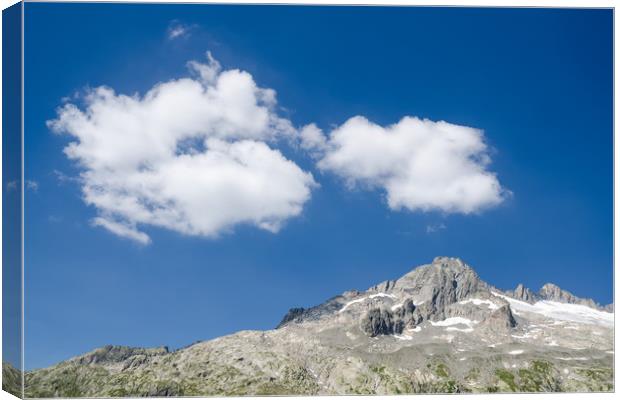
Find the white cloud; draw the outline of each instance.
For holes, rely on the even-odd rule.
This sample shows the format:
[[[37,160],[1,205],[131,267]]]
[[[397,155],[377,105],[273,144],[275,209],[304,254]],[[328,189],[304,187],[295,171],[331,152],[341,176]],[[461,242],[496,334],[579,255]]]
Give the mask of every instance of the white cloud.
[[[429,233],[434,233],[438,232],[447,228],[445,224],[443,223],[438,223],[436,224],[430,224],[426,226],[426,233],[431,234]]]
[[[63,185],[67,183],[80,183],[80,179],[77,177],[70,176],[59,170],[55,169],[51,172],[56,178],[58,181],[58,185]]]
[[[358,116],[350,119],[321,139],[313,128],[303,144],[319,153],[318,168],[324,171],[329,171],[343,178],[349,187],[378,188],[385,191],[389,208],[395,210],[427,211],[436,210],[444,212],[470,214],[501,203],[509,192],[502,188],[495,174],[488,170],[490,159],[482,130],[451,124],[443,121],[437,122],[410,117],[405,117],[396,124],[384,127],[373,123],[362,117]]]
[[[24,187],[26,190],[30,190],[34,192],[38,191],[39,186],[38,182],[31,180],[25,180],[24,183]],[[18,185],[19,181],[16,180],[7,182],[6,187],[7,191],[13,191],[18,189]]]
[[[11,191],[17,190],[17,186],[18,182],[17,180],[13,180],[6,183],[6,190],[10,192]]]
[[[39,186],[38,182],[31,180],[26,180],[25,182],[26,186],[25,184],[27,190],[30,190],[37,193]]]
[[[285,221],[300,214],[316,183],[313,177],[267,144],[282,138],[290,138],[296,131],[288,120],[278,117],[275,112],[276,100],[275,91],[258,87],[249,73],[237,70],[222,70],[220,65],[209,53],[207,63],[189,62],[189,67],[198,76],[159,83],[142,96],[117,94],[112,88],[98,87],[85,95],[83,109],[70,102],[58,109],[58,118],[47,123],[54,132],[70,134],[75,140],[64,149],[66,156],[75,161],[82,170],[79,181],[82,186],[84,201],[97,209],[98,215],[92,222],[120,236],[146,244],[151,240],[139,227],[145,225],[167,228],[184,234],[214,237],[240,224],[249,224],[271,232],[277,232]]]
[[[137,231],[135,225],[130,224],[122,222],[118,222],[105,218],[101,217],[97,217],[92,220],[92,224],[95,226],[100,226],[119,236],[131,239],[145,245],[151,242],[149,236],[142,232]]]
[[[179,38],[188,36],[192,27],[188,25],[183,24],[176,20],[173,20],[170,24],[167,30],[167,37],[171,40]]]

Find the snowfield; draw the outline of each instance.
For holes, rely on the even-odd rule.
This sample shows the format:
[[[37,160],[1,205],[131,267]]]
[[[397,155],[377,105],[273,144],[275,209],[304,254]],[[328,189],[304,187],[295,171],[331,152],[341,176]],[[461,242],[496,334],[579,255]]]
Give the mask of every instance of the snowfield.
[[[429,321],[432,326],[446,327],[446,331],[450,331],[473,332],[473,325],[478,324],[479,321],[469,319],[461,317],[452,317],[441,321]],[[453,325],[466,325],[468,328],[458,328]]]
[[[354,304],[363,302],[369,299],[373,299],[379,297],[386,297],[394,299],[397,297],[391,294],[383,293],[378,293],[369,296],[358,299],[353,300],[345,304],[338,312],[338,313],[342,313],[343,312],[349,307]]]
[[[520,312],[525,312],[539,314],[549,318],[561,321],[568,321],[594,325],[601,325],[606,327],[613,328],[614,322],[614,317],[613,313],[606,312],[597,310],[583,305],[563,303],[545,300],[531,304],[494,292],[490,292],[495,296],[500,297],[508,301],[512,309],[516,311],[515,315],[520,315]]]
[[[487,305],[490,310],[494,310],[499,308],[499,306],[490,300],[474,298],[470,299],[458,302],[462,305],[472,303],[477,306],[483,305],[483,304]]]

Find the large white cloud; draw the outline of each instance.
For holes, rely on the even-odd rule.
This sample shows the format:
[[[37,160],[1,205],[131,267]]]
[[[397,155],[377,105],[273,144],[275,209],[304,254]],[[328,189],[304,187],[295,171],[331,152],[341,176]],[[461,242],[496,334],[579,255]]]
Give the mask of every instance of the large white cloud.
[[[80,181],[85,202],[95,207],[98,214],[92,223],[113,233],[146,244],[151,240],[147,234],[139,230],[140,225],[158,226],[191,235],[216,236],[240,224],[250,224],[275,233],[286,220],[300,214],[316,183],[310,173],[306,172],[269,145],[280,138],[289,138],[296,133],[289,120],[277,116],[275,91],[258,87],[249,73],[237,70],[222,70],[220,64],[209,55],[207,63],[191,62],[187,65],[197,76],[157,84],[143,96],[118,94],[109,87],[100,87],[90,91],[84,98],[84,105],[66,104],[58,110],[58,117],[47,123],[54,132],[70,134],[74,139],[63,151],[82,168]]]
[[[318,160],[317,164],[319,169],[332,172],[343,178],[350,187],[377,188],[384,190],[389,208],[395,210],[401,209],[426,211],[437,210],[449,213],[473,213],[501,203],[509,192],[502,188],[495,174],[488,170],[490,159],[482,131],[441,121],[437,122],[410,117],[406,117],[396,124],[384,127],[371,122],[357,115],[333,130],[326,136],[314,125],[307,126],[300,132],[301,147],[309,150]]]

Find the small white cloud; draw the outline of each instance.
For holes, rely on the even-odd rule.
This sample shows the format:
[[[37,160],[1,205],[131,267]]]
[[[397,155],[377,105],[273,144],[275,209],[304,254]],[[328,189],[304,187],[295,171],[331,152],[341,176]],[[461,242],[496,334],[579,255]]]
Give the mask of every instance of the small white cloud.
[[[78,177],[74,177],[70,176],[59,170],[54,169],[52,172],[58,181],[60,185],[68,183],[79,183],[80,181]]]
[[[509,192],[501,186],[495,173],[488,170],[490,159],[482,130],[452,124],[442,121],[438,122],[406,116],[396,124],[384,127],[373,123],[360,116],[352,118],[330,132],[323,145],[321,139],[314,138],[316,132],[312,133],[312,142],[324,148],[317,164],[319,169],[331,172],[343,178],[349,187],[376,188],[385,191],[389,208],[393,210],[428,211],[437,210],[448,213],[474,213],[502,202]]]
[[[26,180],[25,182],[25,186],[27,190],[30,190],[37,193],[39,186],[38,182],[31,180]]]
[[[137,230],[134,225],[129,224],[121,222],[117,222],[106,218],[101,217],[97,217],[92,220],[92,224],[95,226],[100,226],[117,235],[123,237],[133,240],[141,244],[145,245],[149,244],[151,240],[150,240],[149,236],[144,233]]]
[[[213,57],[211,52],[209,51],[206,53],[207,57],[207,63],[202,63],[195,61],[189,61],[187,64],[190,69],[191,70],[198,74],[202,81],[206,84],[213,84],[217,78],[221,71],[221,64]]]
[[[170,23],[170,24],[167,30],[167,35],[168,39],[172,40],[184,37],[188,37],[194,25],[189,25],[183,24],[179,21],[175,20]]]
[[[10,192],[10,191],[14,191],[18,189],[17,188],[18,181],[14,180],[15,181],[10,181],[6,183],[6,190]]]
[[[62,222],[62,217],[54,215],[50,215],[49,217],[48,215],[48,221],[51,223],[58,223]]]
[[[426,226],[426,233],[434,233],[438,232],[447,228],[445,224],[443,223],[438,223],[436,224],[430,224]]]
[[[206,63],[190,62],[188,67],[199,76],[195,79],[185,78],[156,84],[143,96],[126,96],[106,87],[95,88],[86,95],[84,110],[70,103],[58,109],[58,118],[47,123],[54,132],[69,134],[74,140],[63,151],[81,170],[79,180],[85,202],[99,211],[93,223],[118,235],[146,244],[151,240],[139,227],[148,225],[161,227],[189,235],[215,237],[241,224],[247,224],[276,233],[287,220],[300,214],[316,184],[313,177],[268,144],[283,138],[289,138],[297,132],[289,121],[275,114],[277,104],[275,91],[258,87],[249,73],[238,70],[223,70],[218,62],[208,53]],[[62,182],[65,174],[56,174]]]
[[[30,190],[34,192],[38,191],[39,186],[38,182],[31,180],[26,180],[25,183],[24,187],[26,190]],[[15,180],[13,181],[7,182],[6,187],[7,191],[14,191],[18,190],[18,185],[19,181]]]

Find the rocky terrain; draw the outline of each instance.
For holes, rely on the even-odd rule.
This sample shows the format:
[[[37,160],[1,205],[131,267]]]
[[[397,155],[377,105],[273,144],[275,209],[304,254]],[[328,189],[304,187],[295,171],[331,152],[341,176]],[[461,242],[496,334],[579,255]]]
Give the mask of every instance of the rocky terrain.
[[[16,396],[21,397],[22,389],[22,380],[21,371],[10,364],[3,361],[2,391],[3,390]]]
[[[579,298],[549,283],[536,293],[520,285],[514,290],[502,291],[482,281],[474,270],[457,258],[438,257],[430,264],[418,267],[400,278],[383,282],[364,291],[348,291],[312,308],[292,308],[277,328],[269,331],[243,331],[173,351],[163,348],[149,349],[107,346],[47,368],[25,373],[26,397],[65,397],[275,395],[367,394],[500,392],[613,391],[613,307],[597,305],[593,300]]]

